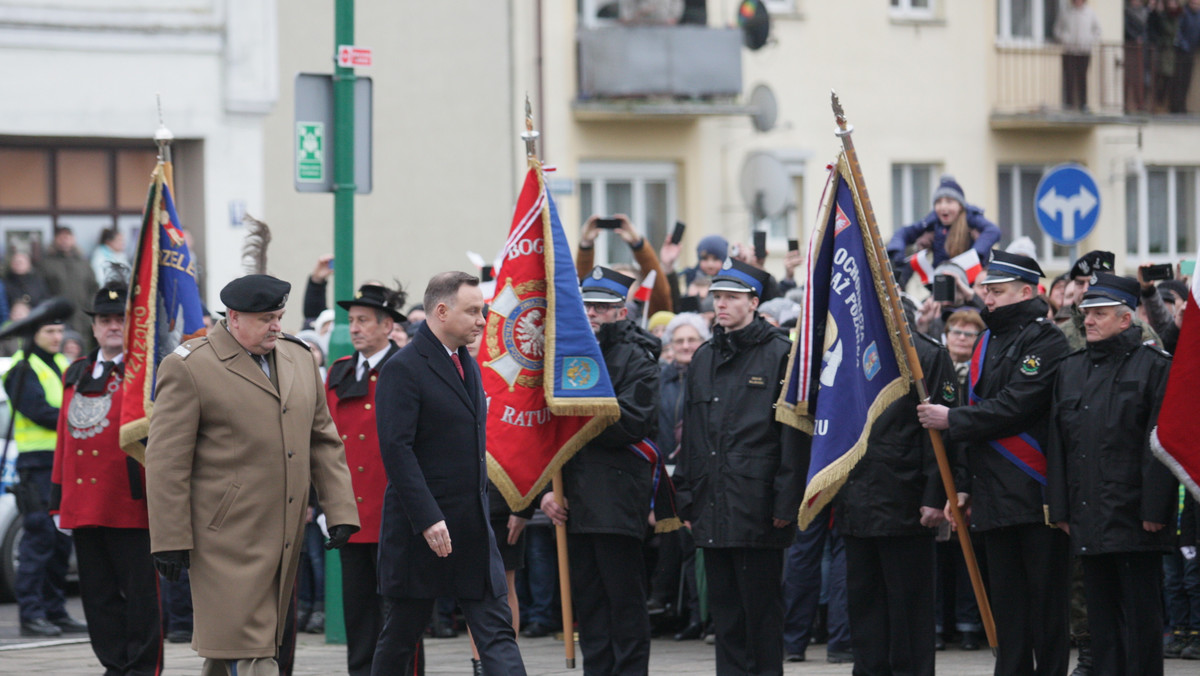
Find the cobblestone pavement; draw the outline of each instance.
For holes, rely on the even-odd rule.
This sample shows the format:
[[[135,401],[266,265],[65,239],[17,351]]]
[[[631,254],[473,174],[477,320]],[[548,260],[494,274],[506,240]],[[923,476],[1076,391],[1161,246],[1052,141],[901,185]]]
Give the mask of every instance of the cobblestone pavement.
[[[19,637],[19,625],[15,603],[0,604],[0,672],[7,674],[53,674],[59,676],[96,675],[103,672],[85,637],[70,637],[57,641],[33,641]],[[700,641],[677,642],[667,638],[654,640],[651,651],[650,674],[709,675],[715,673],[713,648]],[[301,634],[297,646],[295,676],[309,676],[345,674],[345,646],[327,645],[321,635]],[[582,659],[578,657],[576,670],[566,670],[562,642],[548,638],[519,640],[529,675],[581,674]],[[464,634],[457,639],[426,640],[428,660],[427,674],[470,674],[470,649]],[[993,661],[989,651],[963,652],[952,647],[937,654],[938,673],[956,676],[987,676],[992,673]],[[850,675],[851,664],[827,664],[823,646],[811,646],[807,652],[808,662],[787,664],[784,672],[789,676]],[[166,643],[164,675],[198,676],[202,662],[187,645]],[[1177,660],[1166,660],[1166,675],[1196,674],[1200,669],[1199,663]],[[70,613],[82,619],[78,598],[71,598]]]

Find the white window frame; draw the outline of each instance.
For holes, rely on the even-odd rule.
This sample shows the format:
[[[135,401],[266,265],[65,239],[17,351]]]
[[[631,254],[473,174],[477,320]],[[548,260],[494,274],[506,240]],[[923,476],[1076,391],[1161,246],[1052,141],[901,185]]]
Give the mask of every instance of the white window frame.
[[[662,181],[666,183],[666,203],[667,207],[666,224],[668,233],[678,217],[678,190],[677,181],[678,169],[673,162],[599,161],[584,161],[579,164],[580,195],[584,183],[591,183],[593,209],[607,202],[606,190],[608,182],[627,182],[631,184],[631,199],[632,213],[628,214],[634,226],[643,236],[647,235],[645,191],[647,181]],[[595,260],[598,265],[609,265],[609,237],[599,236],[595,243]],[[656,248],[662,243],[652,242],[648,236],[645,245]],[[580,213],[580,219],[587,219],[591,214]],[[598,214],[605,217],[610,214]]]
[[[1129,170],[1137,178],[1137,219],[1138,247],[1136,252],[1128,251],[1128,242],[1125,246],[1129,269],[1147,263],[1174,263],[1183,258],[1196,258],[1196,251],[1178,251],[1178,210],[1177,206],[1179,174],[1181,170],[1193,172],[1193,193],[1196,197],[1193,216],[1193,239],[1200,247],[1200,165],[1146,165],[1138,163]],[[1167,172],[1167,253],[1149,253],[1149,188],[1148,175],[1151,170]]]
[[[1059,2],[1059,0],[1030,0],[1031,4],[1032,17],[1031,36],[1013,36],[1012,31],[1012,0],[996,0],[998,9],[996,43],[1003,46],[1028,46],[1032,47],[1041,46],[1046,43],[1045,8],[1045,2]]]
[[[922,8],[913,6],[914,0],[891,0],[889,3],[889,12],[892,18],[914,20],[931,20],[937,17],[937,0],[928,0],[928,7]]]
[[[901,172],[900,182],[901,210],[901,218],[899,222],[893,224],[894,229],[898,230],[906,225],[919,221],[932,209],[931,200],[932,194],[936,189],[937,182],[942,173],[942,164],[934,162],[892,162],[892,169],[900,168]],[[930,170],[930,193],[927,197],[923,207],[918,206],[914,201],[913,190],[913,171],[917,168]],[[897,186],[893,185],[891,189],[896,190]]]
[[[998,247],[1003,248],[1022,236],[1029,236],[1038,248],[1038,261],[1042,268],[1068,268],[1072,262],[1070,255],[1054,255],[1055,241],[1041,229],[1037,222],[1026,224],[1021,221],[1022,217],[1021,173],[1025,171],[1038,171],[1042,177],[1056,165],[1046,165],[1013,163],[998,165],[997,180],[1002,171],[1007,170],[1008,180],[1012,181],[1011,202],[1010,206],[1013,218],[1010,241],[997,243]],[[998,227],[999,213],[996,213],[996,219]],[[1034,196],[1030,195],[1026,197],[1032,201]],[[997,195],[1001,191],[997,185]]]

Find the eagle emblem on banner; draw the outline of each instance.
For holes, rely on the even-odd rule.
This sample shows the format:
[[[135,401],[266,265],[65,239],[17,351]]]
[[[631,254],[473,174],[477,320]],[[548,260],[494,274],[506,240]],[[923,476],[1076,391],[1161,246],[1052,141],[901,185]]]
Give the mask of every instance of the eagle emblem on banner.
[[[484,364],[500,376],[507,384],[510,392],[518,385],[525,387],[541,387],[546,335],[546,285],[544,280],[532,280],[514,286],[510,279],[491,301],[485,332],[489,353],[498,356]]]

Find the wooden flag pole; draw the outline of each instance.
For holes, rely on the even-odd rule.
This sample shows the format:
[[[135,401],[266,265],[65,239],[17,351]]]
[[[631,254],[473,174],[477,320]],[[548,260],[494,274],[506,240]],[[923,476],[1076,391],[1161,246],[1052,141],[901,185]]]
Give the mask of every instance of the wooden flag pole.
[[[571,592],[567,537],[567,528],[565,524],[556,526],[556,537],[563,631],[563,637],[566,665],[568,669],[575,669],[575,650],[573,608]],[[563,495],[563,485],[561,470],[554,473],[552,480],[552,488],[556,499],[561,499]]]
[[[567,539],[567,529],[565,525],[555,525],[563,627],[563,638],[566,668],[575,669],[575,650],[573,608],[571,595],[569,561]],[[525,106],[525,131],[520,135],[526,145],[527,159],[531,167],[536,167],[540,174],[542,167],[536,156],[536,141],[539,134],[533,127],[532,112],[530,100],[526,95]],[[557,500],[563,505],[564,493],[561,469],[553,474],[552,489]]]
[[[948,458],[940,431],[928,429],[955,526],[978,604],[988,641],[994,652],[997,646],[996,629],[989,602],[967,528],[957,501],[957,494]],[[872,236],[873,249],[882,269],[890,271],[890,262],[885,250],[851,136],[852,127],[848,124],[835,91],[832,95],[832,105],[838,127],[836,134],[842,141],[844,150]],[[900,331],[900,340],[921,401],[926,404],[930,401],[923,374],[906,316],[900,304],[899,290],[893,278],[884,280],[891,312]]]

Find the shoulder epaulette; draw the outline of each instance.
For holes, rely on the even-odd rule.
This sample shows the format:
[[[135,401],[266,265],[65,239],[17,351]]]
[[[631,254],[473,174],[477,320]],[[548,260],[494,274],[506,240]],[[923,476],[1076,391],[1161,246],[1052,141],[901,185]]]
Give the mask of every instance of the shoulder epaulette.
[[[337,359],[329,368],[327,376],[327,381],[331,384],[335,383],[341,378],[343,374],[353,369],[355,363],[353,360],[357,358],[357,353]]]
[[[1158,355],[1170,359],[1174,356],[1156,344],[1148,342],[1144,342],[1140,346],[1148,349],[1152,352]]]
[[[172,352],[185,360],[195,349],[207,343],[208,339],[207,336],[203,336],[185,342],[176,347]]]
[[[284,339],[299,345],[303,347],[306,351],[310,349],[308,343],[301,339],[291,334],[283,333],[281,337]]]

